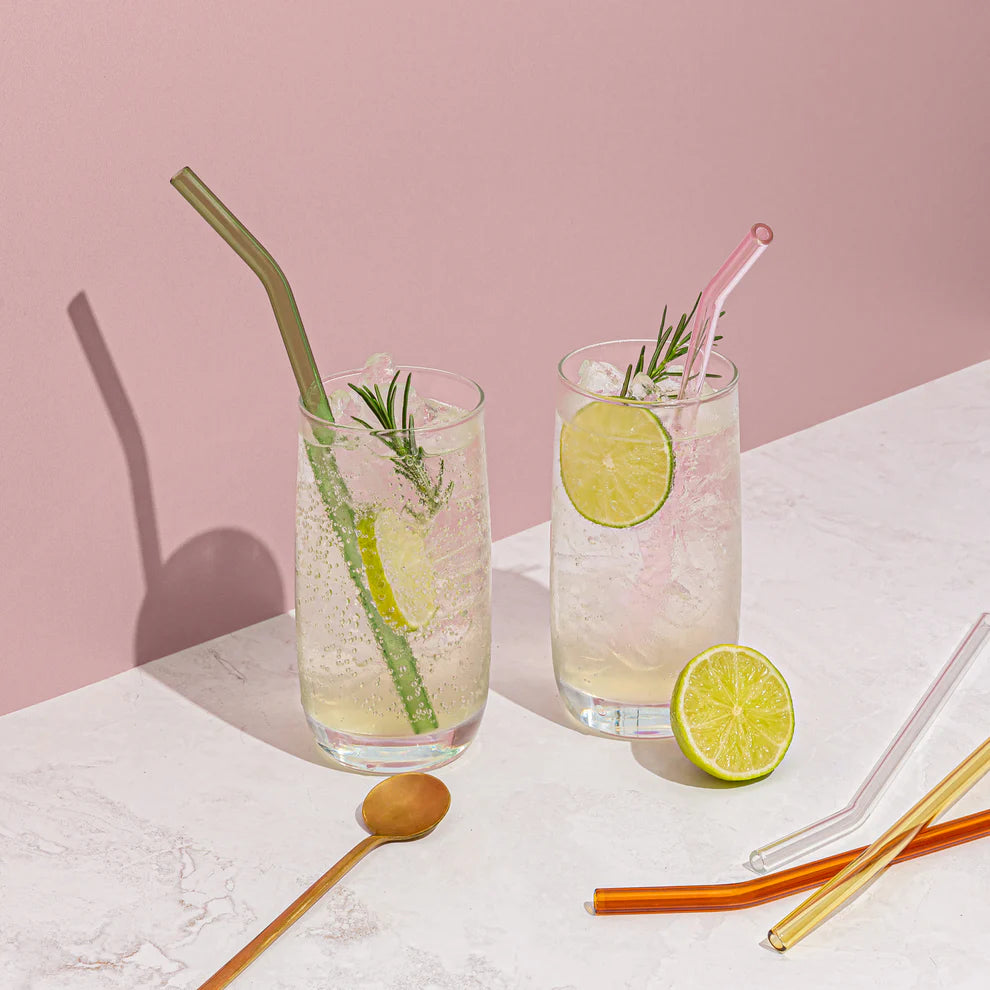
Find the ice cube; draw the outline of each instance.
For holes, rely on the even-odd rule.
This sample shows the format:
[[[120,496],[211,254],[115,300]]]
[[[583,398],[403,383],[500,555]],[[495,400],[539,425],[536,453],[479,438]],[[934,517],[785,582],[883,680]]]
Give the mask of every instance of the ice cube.
[[[358,417],[377,425],[377,420],[363,399],[349,386],[330,392],[328,398],[331,411],[336,422],[344,425],[355,426],[354,418]],[[359,387],[367,387],[373,389],[377,384],[384,395],[385,387],[389,385],[397,370],[392,363],[391,357],[384,352],[369,357],[360,373],[355,377],[354,384]]]
[[[607,362],[585,360],[580,366],[578,376],[578,385],[586,391],[607,396],[617,396],[621,389],[624,378],[624,373],[619,371],[615,366]]]
[[[353,415],[355,407],[352,400],[356,398],[353,392],[347,388],[334,390],[329,397],[329,401],[332,414],[335,421],[339,423],[344,423]]]
[[[667,399],[677,398],[681,385],[683,368],[681,364],[670,364],[665,369],[665,373],[656,384],[660,400]]]
[[[447,402],[421,396],[416,389],[417,375],[412,373],[407,397],[405,393],[407,377],[404,371],[397,380],[392,408],[397,427],[401,427],[403,402],[405,396],[407,414],[413,421],[418,443],[429,453],[438,453],[461,446],[465,442],[464,435],[457,431],[428,432],[457,423],[466,416],[466,411]],[[383,399],[387,399],[387,390],[398,370],[388,353],[377,353],[368,358],[356,385],[372,388],[378,387]],[[349,388],[331,395],[331,407],[336,418],[339,412],[348,418],[359,417],[378,427],[378,422],[363,400]],[[457,432],[458,437],[450,438],[447,434]]]
[[[629,397],[639,401],[655,401],[659,396],[659,391],[656,384],[650,376],[644,372],[639,372],[631,380],[627,393]]]
[[[397,371],[389,354],[383,352],[374,354],[366,361],[359,384],[372,386],[376,384],[380,386],[389,384]]]
[[[671,582],[661,589],[657,597],[659,604],[656,616],[657,624],[664,624],[677,628],[689,628],[695,625],[711,610],[712,604],[709,586],[713,581],[704,572],[695,571],[688,575],[682,575],[693,579],[691,587],[677,580]]]
[[[470,432],[476,427],[466,425],[462,428],[442,429],[464,420],[467,412],[459,407],[434,399],[423,399],[418,402],[415,412],[415,428],[418,444],[429,454],[443,453],[457,449],[467,443]]]
[[[466,411],[459,407],[439,400],[427,398],[423,400],[420,405],[421,412],[417,413],[416,424],[420,426],[428,426],[432,428],[448,426],[464,418]]]

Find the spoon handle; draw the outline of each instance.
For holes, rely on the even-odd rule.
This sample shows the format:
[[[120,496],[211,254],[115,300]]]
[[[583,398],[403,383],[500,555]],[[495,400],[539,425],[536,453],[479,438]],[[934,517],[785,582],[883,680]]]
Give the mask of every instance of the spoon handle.
[[[200,986],[199,990],[221,990],[226,987],[259,955],[293,924],[353,867],[361,859],[374,848],[388,840],[388,836],[370,835],[358,844],[317,880],[272,922],[213,975]]]

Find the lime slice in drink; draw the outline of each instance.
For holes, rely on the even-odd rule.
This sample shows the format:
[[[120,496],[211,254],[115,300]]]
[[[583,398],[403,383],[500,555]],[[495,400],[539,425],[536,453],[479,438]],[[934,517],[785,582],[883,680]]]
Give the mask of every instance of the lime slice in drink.
[[[734,645],[717,645],[703,652],[689,662],[679,676],[674,688],[670,709],[671,728],[681,750],[696,765],[717,778],[733,781],[751,780],[765,776],[779,765],[792,739],[794,728],[794,715],[790,692],[784,678],[765,656],[750,648]]]
[[[413,631],[426,626],[436,611],[436,579],[426,546],[424,527],[413,520],[408,520],[393,509],[385,509],[375,514],[368,514],[358,518],[357,527],[359,548],[367,576],[369,590],[380,613],[393,626],[404,631]]]
[[[563,486],[576,510],[595,524],[616,528],[630,527],[648,519],[660,509],[670,493],[674,472],[674,455],[670,436],[652,411],[639,407],[593,401],[580,409],[570,422],[563,425],[560,438],[560,469]]]

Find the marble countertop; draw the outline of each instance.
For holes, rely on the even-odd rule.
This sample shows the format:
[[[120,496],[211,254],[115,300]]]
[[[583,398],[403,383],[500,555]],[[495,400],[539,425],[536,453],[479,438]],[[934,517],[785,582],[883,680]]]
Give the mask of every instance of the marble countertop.
[[[452,811],[431,837],[375,851],[235,982],[237,990],[498,990],[736,986],[783,987],[983,987],[990,967],[990,840],[971,843],[896,868],[785,956],[761,944],[767,929],[797,903],[797,897],[734,913],[596,918],[585,908],[597,886],[746,880],[749,850],[844,805],[970,624],[990,603],[990,361],[744,454],[744,577],[742,641],[764,651],[786,674],[794,694],[798,729],[785,763],[765,781],[741,787],[722,785],[689,765],[671,741],[632,744],[584,735],[567,721],[555,696],[548,634],[548,531],[544,524],[495,544],[493,688],[478,740],[459,761],[437,772],[452,791]],[[299,710],[291,616],[281,616],[0,719],[0,989],[5,990],[101,990],[196,987],[362,836],[356,810],[374,780],[323,766]],[[990,655],[980,657],[866,825],[838,844],[845,848],[870,841],[990,732]],[[990,781],[981,782],[951,814],[990,807]]]

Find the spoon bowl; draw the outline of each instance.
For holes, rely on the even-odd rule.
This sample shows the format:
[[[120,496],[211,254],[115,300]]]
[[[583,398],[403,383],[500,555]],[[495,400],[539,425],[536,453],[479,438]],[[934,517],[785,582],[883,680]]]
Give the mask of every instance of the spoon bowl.
[[[444,817],[450,807],[450,794],[447,788],[439,779],[424,773],[406,773],[387,778],[369,792],[362,805],[362,817],[369,831],[374,835],[398,841],[417,839],[431,832]]]
[[[213,975],[200,986],[199,990],[220,990],[225,987],[348,872],[370,850],[389,842],[414,840],[429,834],[445,816],[450,806],[450,792],[439,779],[423,773],[406,773],[387,778],[371,789],[362,805],[362,817],[370,833],[301,895],[280,915]]]

